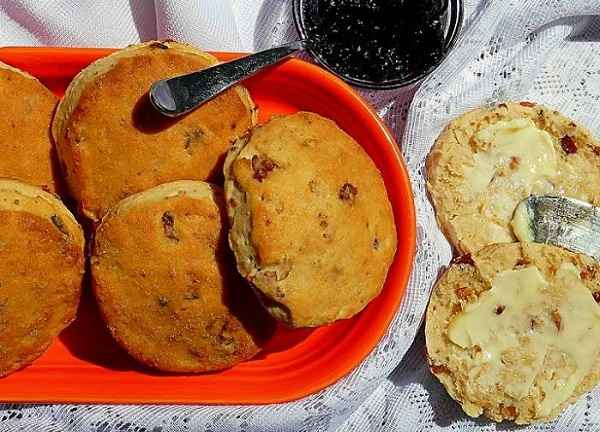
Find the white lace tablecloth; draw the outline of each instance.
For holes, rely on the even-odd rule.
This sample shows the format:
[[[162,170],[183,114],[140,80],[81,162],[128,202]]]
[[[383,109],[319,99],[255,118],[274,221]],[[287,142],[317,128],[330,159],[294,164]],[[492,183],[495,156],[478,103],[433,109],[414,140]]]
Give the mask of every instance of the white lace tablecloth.
[[[239,431],[273,432],[288,431],[463,431],[516,429],[511,425],[468,419],[426,369],[423,335],[419,330],[431,287],[440,270],[451,258],[451,249],[436,225],[425,191],[422,173],[423,161],[436,135],[448,120],[467,109],[502,99],[528,99],[550,104],[600,134],[600,16],[600,0],[465,0],[465,23],[459,44],[444,63],[420,88],[378,92],[362,92],[391,127],[401,145],[413,181],[418,217],[418,241],[415,265],[405,299],[384,339],[356,371],[324,391],[296,402],[265,406],[11,405],[0,405],[0,431],[92,431],[96,432]],[[289,0],[0,0],[0,45],[120,46],[153,38],[168,38],[188,41],[208,50],[255,51],[296,38]],[[555,422],[518,430],[587,431],[600,430],[600,390],[584,397]]]

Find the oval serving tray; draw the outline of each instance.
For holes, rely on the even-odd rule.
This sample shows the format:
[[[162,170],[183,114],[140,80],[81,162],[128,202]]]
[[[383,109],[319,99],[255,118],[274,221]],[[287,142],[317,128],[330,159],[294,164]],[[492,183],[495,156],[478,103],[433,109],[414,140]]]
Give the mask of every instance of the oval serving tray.
[[[295,400],[320,390],[349,373],[375,346],[386,330],[402,299],[413,262],[415,243],[415,214],[409,179],[394,139],[377,115],[349,86],[323,69],[298,59],[291,59],[251,78],[246,84],[260,110],[260,121],[264,121],[274,114],[283,114],[303,110],[313,111],[333,119],[360,143],[371,156],[382,173],[394,211],[398,237],[398,250],[382,293],[361,313],[353,318],[316,329],[290,330],[280,326],[263,352],[252,360],[225,371],[195,375],[176,375],[159,373],[139,366],[118,347],[106,330],[87,287],[84,291],[77,320],[59,336],[48,352],[32,365],[0,380],[0,400],[18,402],[158,403],[221,404],[263,404]],[[43,48],[0,48],[0,61],[22,69],[37,77],[58,95],[62,95],[73,76],[94,60],[113,51],[109,49]],[[229,60],[240,55],[229,53],[215,53],[222,60]]]

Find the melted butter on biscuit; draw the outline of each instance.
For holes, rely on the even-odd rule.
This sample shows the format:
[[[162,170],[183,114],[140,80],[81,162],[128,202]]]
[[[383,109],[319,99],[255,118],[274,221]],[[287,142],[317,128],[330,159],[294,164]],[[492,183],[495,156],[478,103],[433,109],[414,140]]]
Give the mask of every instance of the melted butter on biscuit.
[[[532,222],[532,216],[529,212],[529,207],[526,201],[522,201],[516,208],[511,222],[511,226],[514,234],[520,242],[534,242],[534,235],[531,224]]]
[[[519,400],[529,396],[535,381],[546,396],[536,406],[537,416],[545,416],[571,396],[577,386],[589,372],[596,360],[600,343],[600,307],[582,282],[577,267],[567,262],[558,269],[551,290],[548,283],[536,267],[501,272],[495,277],[490,290],[483,292],[475,303],[469,304],[450,324],[448,334],[451,341],[462,348],[478,347],[470,377],[485,386],[504,381],[506,394]],[[564,379],[552,379],[552,374],[544,374],[544,359],[551,349],[564,353],[575,367]]]
[[[531,194],[547,194],[555,191],[551,181],[557,174],[558,161],[553,137],[547,132],[536,127],[532,120],[527,118],[518,118],[510,120],[497,122],[477,132],[474,137],[480,149],[473,157],[472,164],[464,166],[464,179],[461,192],[473,202],[477,204],[476,209],[489,223],[484,227],[491,242],[514,242],[514,236],[508,224],[519,201]]]
[[[474,165],[465,170],[465,176],[474,191],[481,192],[486,189],[500,168],[509,167],[508,175],[514,183],[525,185],[531,185],[539,180],[554,174],[557,168],[557,159],[554,148],[553,139],[547,132],[536,127],[532,120],[527,118],[518,118],[513,120],[497,122],[481,130],[475,135],[475,139],[488,149],[474,154]]]

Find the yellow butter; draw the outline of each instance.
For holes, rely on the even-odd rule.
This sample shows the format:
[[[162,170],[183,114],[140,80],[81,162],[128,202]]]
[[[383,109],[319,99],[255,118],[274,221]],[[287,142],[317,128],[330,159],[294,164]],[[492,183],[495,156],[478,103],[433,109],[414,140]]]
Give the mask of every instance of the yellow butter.
[[[534,237],[533,232],[531,226],[531,218],[529,214],[528,207],[526,201],[522,201],[515,210],[511,224],[512,229],[515,236],[520,242],[534,242]]]
[[[554,174],[557,168],[557,161],[552,136],[545,131],[537,128],[531,119],[525,118],[518,118],[513,120],[497,122],[478,132],[475,136],[476,140],[483,144],[486,149],[475,154],[473,166],[465,168],[465,176],[468,186],[476,193],[484,191],[497,173],[499,169],[504,168],[513,183],[524,186],[531,186],[539,180]],[[514,157],[514,168],[510,168],[511,161]]]
[[[478,346],[482,350],[475,360],[474,369],[481,384],[499,382],[507,369],[506,360],[512,351],[526,352],[524,363],[511,373],[518,373],[519,378],[506,384],[504,390],[507,394],[521,400],[529,395],[536,377],[541,373],[546,354],[551,347],[567,355],[575,365],[574,372],[565,380],[545,380],[539,384],[546,395],[537,408],[537,416],[544,416],[570,397],[577,386],[588,373],[595,362],[600,344],[600,308],[589,291],[581,281],[577,268],[571,264],[562,264],[556,275],[551,296],[549,292],[548,283],[536,267],[501,272],[495,277],[491,289],[481,294],[477,302],[470,304],[450,323],[448,335],[452,342],[463,348]],[[552,313],[557,313],[561,317],[559,329]]]

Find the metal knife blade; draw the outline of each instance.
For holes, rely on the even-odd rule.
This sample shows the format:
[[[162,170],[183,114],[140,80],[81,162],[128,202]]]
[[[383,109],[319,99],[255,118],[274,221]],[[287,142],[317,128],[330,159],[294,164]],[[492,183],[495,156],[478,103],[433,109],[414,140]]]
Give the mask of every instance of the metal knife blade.
[[[515,234],[520,241],[526,241],[556,245],[572,251],[585,254],[600,260],[600,208],[593,206],[586,202],[570,198],[544,195],[546,196],[531,196],[520,203],[516,209],[511,223]]]

